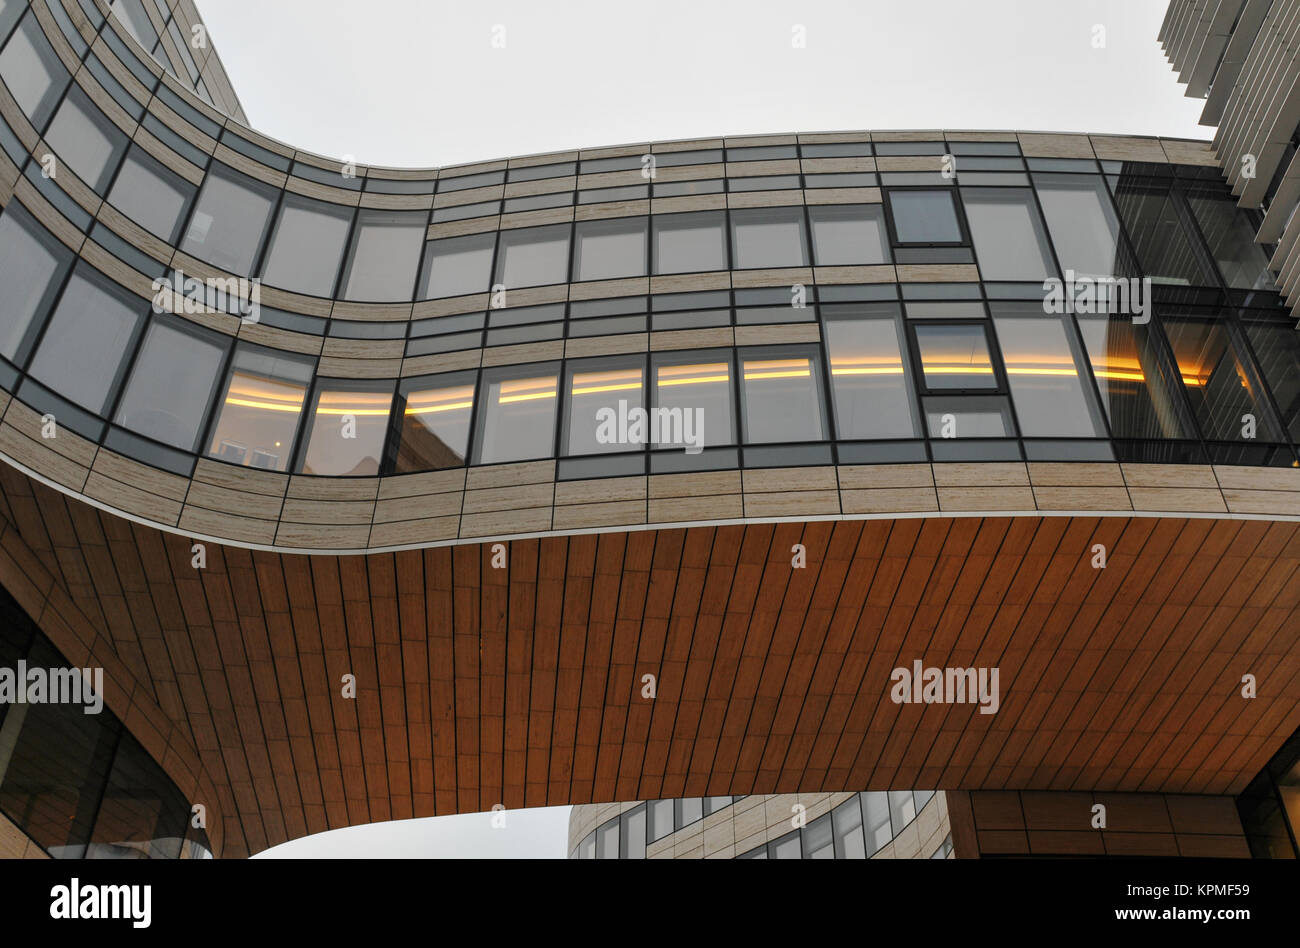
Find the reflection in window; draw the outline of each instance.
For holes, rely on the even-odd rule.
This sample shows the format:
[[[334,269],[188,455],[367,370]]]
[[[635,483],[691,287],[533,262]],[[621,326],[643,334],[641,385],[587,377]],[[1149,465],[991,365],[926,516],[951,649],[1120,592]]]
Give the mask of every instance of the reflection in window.
[[[270,285],[290,291],[318,296],[332,296],[353,213],[350,209],[286,192],[270,243],[262,278]]]
[[[772,350],[742,352],[745,443],[810,442],[824,440],[825,432],[820,396],[821,384],[817,360],[810,355],[792,351],[787,354]]]
[[[1281,412],[1283,420],[1294,443],[1300,444],[1300,332],[1288,325],[1275,325],[1247,323],[1246,330],[1262,372]]]
[[[1042,222],[1035,205],[1032,191],[1027,188],[982,188],[962,188],[962,197],[982,278],[989,280],[1041,281],[1056,273]]]
[[[310,475],[355,476],[374,476],[378,474],[393,397],[391,383],[354,383],[337,380],[321,380],[318,384],[300,473]]]
[[[914,326],[926,386],[931,389],[965,389],[996,388],[998,383],[992,363],[985,330],[982,324],[919,324]]]
[[[683,214],[657,215],[652,218],[653,234],[653,273],[666,274],[723,270],[727,268],[727,256],[724,229],[724,214],[720,212],[700,212]]]
[[[359,213],[343,287],[343,297],[348,300],[383,302],[406,301],[411,299],[425,235],[427,218],[424,213],[363,209]]]
[[[94,190],[102,193],[127,145],[126,135],[92,103],[80,86],[73,85],[54,117],[45,137],[60,159]]]
[[[108,201],[151,233],[169,243],[175,243],[185,210],[195,191],[194,186],[145,152],[138,146],[132,146],[108,196]]]
[[[1215,285],[1214,276],[1207,268],[1187,231],[1182,214],[1166,185],[1146,185],[1120,177],[1116,186],[1115,199],[1145,274],[1157,283],[1208,286]]]
[[[897,240],[902,243],[957,243],[962,241],[962,233],[957,217],[953,194],[950,190],[935,191],[917,190],[890,190],[888,194]]]
[[[1008,382],[1013,397],[1022,434],[1031,437],[1095,437],[1104,435],[1089,389],[1090,385],[1072,337],[1073,331],[1063,318],[1044,316],[1039,305],[1029,304],[1037,313],[1027,315],[999,315],[996,306],[994,320]]]
[[[122,396],[115,420],[119,425],[163,443],[188,451],[194,450],[208,409],[211,404],[226,349],[226,338],[169,318],[155,318],[150,324]]]
[[[1225,323],[1185,319],[1163,318],[1162,323],[1175,357],[1183,384],[1203,434],[1207,439],[1229,441],[1255,438],[1268,441],[1281,440],[1270,412],[1263,403],[1255,376],[1244,355],[1230,337]],[[1253,435],[1242,432],[1247,423],[1246,415],[1253,416],[1255,428]]]
[[[543,227],[501,231],[495,281],[508,289],[554,284],[566,282],[569,258],[569,224]]]
[[[476,373],[468,373],[404,380],[399,390],[399,403],[402,407],[401,430],[395,469],[396,473],[439,470],[464,466],[473,414]]]
[[[827,813],[807,824],[803,834],[803,859],[835,859],[834,844],[831,813]]]
[[[208,454],[228,463],[275,471],[287,470],[314,367],[311,360],[262,347],[240,344],[236,350]]]
[[[644,367],[642,358],[634,357],[625,359],[607,359],[570,364],[567,375],[568,409],[565,438],[565,454],[575,456],[636,450],[645,446],[650,434],[645,425],[637,423],[637,416],[644,407]]]
[[[654,369],[655,391],[655,407],[669,411],[681,411],[683,419],[689,411],[692,417],[702,419],[701,429],[695,433],[708,446],[733,444],[731,365],[729,354],[709,352],[656,357]],[[668,447],[681,442],[660,441],[654,445]]]
[[[436,240],[427,244],[419,297],[425,299],[450,297],[486,292],[489,288],[497,234],[493,232]]]
[[[838,806],[832,811],[835,851],[835,857],[841,859],[859,859],[867,856],[862,824],[862,813],[858,798],[854,798]]]
[[[888,844],[892,837],[887,793],[882,791],[860,793],[861,807],[863,812],[864,828],[869,852],[874,853]]]
[[[806,266],[809,261],[802,206],[741,209],[731,212],[733,259],[733,266],[738,269],[794,267]]]
[[[1128,319],[1080,318],[1078,322],[1113,437],[1129,439],[1177,439],[1185,436],[1171,389],[1152,342],[1148,326],[1136,325]]]
[[[1228,286],[1240,289],[1276,290],[1274,279],[1268,267],[1268,256],[1263,247],[1255,241],[1256,228],[1244,210],[1237,206],[1235,198],[1227,194],[1202,194],[1190,193],[1188,202],[1209,248]]]
[[[819,266],[885,264],[890,262],[889,244],[882,205],[813,206],[809,208],[815,264]]]
[[[1009,401],[1003,396],[953,396],[924,398],[924,405],[928,434],[935,439],[1000,438],[1015,436],[1015,431]]]
[[[0,295],[0,355],[19,364],[24,360],[46,310],[51,304],[71,263],[72,253],[42,226],[16,201],[11,203],[0,218],[0,285],[5,289]]]
[[[573,274],[573,281],[599,280],[640,276],[645,275],[647,263],[646,241],[647,223],[645,218],[584,221],[576,223]]]
[[[912,438],[918,434],[911,382],[907,376],[898,317],[893,315],[874,316],[858,315],[856,307],[823,307],[824,331],[829,360],[837,433],[840,439]]]
[[[67,72],[43,33],[34,12],[25,17],[0,54],[0,76],[16,101],[38,132],[43,129],[68,79]]]
[[[539,459],[553,457],[559,376],[552,366],[523,366],[484,371],[475,463],[482,464]]]
[[[649,841],[654,842],[665,837],[674,831],[674,812],[673,799],[648,801],[649,823]]]
[[[242,276],[249,273],[261,244],[275,200],[275,191],[267,185],[239,174],[219,164],[213,164],[205,177],[181,250],[227,271]]]
[[[190,816],[190,804],[133,736],[124,733],[117,749],[86,854],[88,859],[179,859]]]
[[[1118,252],[1120,227],[1118,218],[1103,180],[1099,175],[1038,173],[1034,175],[1034,181],[1061,268],[1075,273],[1076,277],[1132,276],[1132,267],[1121,263]]]

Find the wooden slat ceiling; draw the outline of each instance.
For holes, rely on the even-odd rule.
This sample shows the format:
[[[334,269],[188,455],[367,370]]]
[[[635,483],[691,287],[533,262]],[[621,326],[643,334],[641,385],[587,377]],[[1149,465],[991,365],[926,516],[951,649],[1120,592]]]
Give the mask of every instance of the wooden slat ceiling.
[[[220,855],[239,857],[312,832],[369,822],[490,809],[684,796],[899,788],[1156,790],[1215,794],[1239,792],[1300,723],[1300,523],[1193,518],[971,517],[738,525],[557,537],[508,543],[508,569],[493,569],[487,543],[363,556],[298,556],[208,545],[206,570],[192,569],[190,541],[101,512],[0,464],[0,578],[73,662],[86,653],[107,670],[109,705],[219,823],[213,838]],[[1002,710],[982,716],[973,705],[895,705],[888,696],[890,670],[919,658],[928,665],[1000,667]],[[657,699],[641,699],[641,675],[658,675]],[[1259,698],[1241,698],[1240,679],[1257,675]],[[1104,571],[1090,566],[1096,542],[1110,553]],[[340,696],[344,674],[356,675],[356,700]],[[807,548],[807,568],[790,568],[795,543]]]

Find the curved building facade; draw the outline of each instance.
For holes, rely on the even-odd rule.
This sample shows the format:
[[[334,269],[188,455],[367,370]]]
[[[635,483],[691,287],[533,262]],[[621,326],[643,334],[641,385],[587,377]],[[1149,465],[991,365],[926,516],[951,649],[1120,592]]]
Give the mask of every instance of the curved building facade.
[[[107,704],[192,803],[205,806],[212,851],[236,857],[309,833],[362,822],[507,807],[735,794],[882,792],[915,785],[957,790],[1240,794],[1300,723],[1295,677],[1300,532],[1300,342],[1256,236],[1257,214],[1238,207],[1207,142],[1003,131],[840,132],[634,144],[422,170],[357,166],[302,152],[248,129],[216,57],[176,47],[198,16],[189,3],[0,0],[0,581],[68,662],[104,668]],[[923,666],[1000,668],[1004,690],[994,711],[890,699],[892,671]],[[1260,696],[1242,707],[1221,698],[1249,672]]]

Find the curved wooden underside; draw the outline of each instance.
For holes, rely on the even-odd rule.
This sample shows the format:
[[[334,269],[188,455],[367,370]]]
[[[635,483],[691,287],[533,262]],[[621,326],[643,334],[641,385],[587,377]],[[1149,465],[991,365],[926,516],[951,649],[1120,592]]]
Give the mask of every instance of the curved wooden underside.
[[[239,857],[309,833],[370,822],[486,809],[703,795],[900,788],[1153,790],[1202,793],[1238,793],[1300,723],[1300,523],[1226,518],[954,515],[809,523],[751,523],[540,538],[506,543],[508,567],[494,570],[491,543],[360,556],[292,555],[208,544],[205,569],[194,569],[190,540],[100,511],[0,464],[0,579],[72,663],[104,665],[108,703],[209,817],[216,853]],[[972,705],[898,705],[889,700],[890,671],[920,658],[927,666],[1000,668],[1001,708],[987,716]],[[1243,674],[1257,676],[1258,698],[1239,694]],[[657,678],[657,698],[641,698],[646,673]],[[793,545],[806,546],[807,567],[792,568]],[[1108,550],[1105,570],[1091,565],[1098,542]],[[341,696],[347,674],[356,675],[356,699]]]

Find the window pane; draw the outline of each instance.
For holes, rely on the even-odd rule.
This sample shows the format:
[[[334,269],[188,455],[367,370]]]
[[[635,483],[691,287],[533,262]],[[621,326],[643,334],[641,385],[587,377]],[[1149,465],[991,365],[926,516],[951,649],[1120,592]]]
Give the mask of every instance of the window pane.
[[[1186,436],[1173,401],[1172,389],[1153,348],[1147,327],[1133,324],[1130,320],[1109,320],[1102,318],[1080,318],[1078,322],[1113,437],[1139,439],[1176,439]]]
[[[396,463],[396,473],[439,470],[464,466],[473,413],[476,373],[469,372],[430,378],[404,380],[400,388],[403,410],[401,434]]]
[[[250,271],[264,235],[274,202],[274,189],[217,164],[208,171],[181,250],[234,274],[245,276]]]
[[[118,409],[116,423],[145,436],[186,451],[194,449],[212,399],[226,348],[214,336],[197,330],[184,331],[177,323],[156,318],[149,326]]]
[[[857,205],[853,206],[816,206],[808,208],[811,221],[815,263],[819,266],[884,264],[890,262],[889,248],[882,205]]]
[[[485,292],[489,289],[496,238],[496,232],[485,233],[433,241],[427,245],[420,297],[426,299],[449,297]]]
[[[505,285],[507,289],[562,283],[566,281],[569,252],[569,224],[507,231],[501,231],[495,283]]]
[[[702,819],[702,798],[685,798],[677,801],[678,810],[677,819],[677,828],[682,828]]]
[[[86,855],[90,859],[179,859],[190,815],[189,804],[159,766],[133,736],[124,733],[117,750]]]
[[[102,415],[147,306],[145,301],[115,286],[87,265],[81,264],[73,274],[29,367],[29,374],[59,395],[97,414]]]
[[[1119,237],[1119,221],[1102,178],[1097,175],[1059,174],[1034,174],[1034,180],[1060,264],[1063,270],[1073,270],[1077,277],[1131,276],[1131,267],[1121,265],[1118,255]]]
[[[1293,442],[1300,443],[1300,333],[1289,326],[1246,324],[1246,330],[1262,371],[1278,405]]]
[[[617,859],[619,855],[619,820],[613,820],[597,828],[596,833],[596,859]]]
[[[951,191],[907,191],[890,190],[888,194],[897,240],[902,243],[959,243],[962,238]]]
[[[595,859],[595,835],[594,831],[586,836],[579,847],[578,858],[583,859]]]
[[[891,821],[893,828],[893,833],[896,837],[916,815],[913,797],[911,790],[889,791],[889,798]]]
[[[668,800],[649,801],[648,808],[650,822],[649,839],[652,843],[674,832],[673,800]]]
[[[809,823],[804,831],[803,848],[803,859],[835,859],[832,830],[831,814],[824,815]]]
[[[802,207],[777,207],[744,209],[731,212],[734,267],[738,269],[793,267],[805,266],[809,263]]]
[[[744,406],[745,436],[746,443],[800,442],[824,440],[825,435],[820,398],[821,382],[817,360],[810,355],[798,352],[782,353],[770,350],[760,355],[756,353],[743,355]]]
[[[318,296],[332,296],[353,213],[351,209],[313,200],[302,196],[286,194],[271,241],[262,278],[270,285],[291,291]]]
[[[0,76],[16,101],[38,132],[44,128],[68,78],[67,72],[42,32],[39,22],[33,13],[25,17],[0,54]]]
[[[795,831],[769,844],[769,858],[778,859],[801,859],[800,833]]]
[[[568,412],[565,437],[566,454],[572,456],[607,453],[642,449],[648,443],[649,433],[644,419],[639,420],[644,404],[644,361],[640,358],[610,360],[605,359],[573,364],[568,368]]]
[[[995,308],[995,324],[1009,385],[1012,393],[1022,434],[1032,437],[1095,437],[1104,435],[1089,391],[1090,385],[1072,338],[1073,332],[1062,318],[1044,315],[1039,307],[1038,315],[997,316]]]
[[[102,193],[127,145],[126,135],[94,106],[79,86],[74,85],[58,110],[45,136],[59,158],[93,189]]]
[[[1027,188],[968,188],[961,191],[981,275],[986,280],[1002,280],[1041,281],[1055,273],[1042,222],[1035,206],[1032,191]]]
[[[860,799],[855,797],[833,809],[832,814],[835,842],[835,858],[846,859],[865,858],[867,854],[863,832]]]
[[[885,792],[877,791],[860,794],[868,854],[873,854],[889,843],[892,838],[890,823],[888,798]]]
[[[307,446],[301,466],[301,473],[311,475],[354,476],[374,476],[378,474],[393,397],[391,383],[366,386],[334,380],[322,382],[315,396]]]
[[[344,284],[344,299],[383,302],[406,301],[411,299],[426,230],[426,217],[423,213],[371,210],[360,210]]]
[[[645,275],[647,262],[646,243],[647,221],[643,218],[585,221],[576,224],[573,281],[601,280]]]
[[[71,262],[72,254],[40,225],[16,202],[12,202],[0,219],[0,285],[5,289],[0,295],[0,354],[15,362],[22,362],[46,310],[51,303]]]
[[[475,463],[482,464],[539,459],[553,457],[558,387],[558,376],[553,366],[528,366],[488,370],[483,374],[483,404],[480,408]]]
[[[1178,209],[1164,186],[1148,186],[1120,178],[1116,190],[1115,199],[1145,274],[1158,283],[1213,286],[1216,281],[1194,249]]]
[[[727,269],[724,230],[724,215],[720,212],[702,212],[653,217],[654,239],[654,274],[665,274],[722,270]]]
[[[620,843],[621,858],[628,859],[640,859],[645,858],[646,845],[646,808],[644,804],[623,814],[620,819],[621,838]]]
[[[697,353],[695,359],[688,361],[680,358],[660,357],[655,363],[655,407],[669,412],[680,411],[682,419],[680,431],[685,432],[689,423],[696,442],[708,446],[733,445],[730,361],[719,361],[719,353]],[[661,424],[660,440],[654,442],[654,447],[670,447],[684,444],[682,440],[668,440],[666,430],[669,426]]]
[[[997,384],[983,324],[943,325],[923,324],[914,326],[923,368],[925,385],[931,389],[955,389],[996,388]]]
[[[838,438],[845,439],[912,438],[918,434],[912,386],[902,352],[901,328],[897,316],[858,317],[854,315],[838,316],[824,311],[824,330],[829,357]]]
[[[1201,231],[1226,283],[1233,288],[1275,290],[1276,286],[1268,265],[1269,258],[1263,247],[1255,241],[1256,228],[1244,210],[1237,206],[1236,200],[1229,195],[1188,194],[1188,201]]]
[[[241,344],[236,350],[222,405],[208,453],[222,461],[268,470],[285,471],[288,466],[313,370],[312,362],[273,350]]]
[[[1176,360],[1183,384],[1203,434],[1208,440],[1243,441],[1244,416],[1251,415],[1255,419],[1256,439],[1268,441],[1282,440],[1270,413],[1258,400],[1259,386],[1253,382],[1254,374],[1222,323],[1184,319],[1163,318],[1162,322]]]
[[[1014,436],[1015,429],[1011,416],[1009,401],[1003,397],[975,396],[964,395],[955,397],[925,398],[924,403],[928,434],[935,439],[999,438]]]
[[[186,208],[194,193],[194,187],[137,146],[131,148],[108,197],[109,202],[146,229],[167,242],[174,243]]]
[[[134,38],[146,50],[152,50],[157,42],[158,36],[140,0],[116,0],[112,5],[112,10]]]

